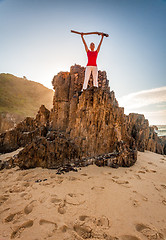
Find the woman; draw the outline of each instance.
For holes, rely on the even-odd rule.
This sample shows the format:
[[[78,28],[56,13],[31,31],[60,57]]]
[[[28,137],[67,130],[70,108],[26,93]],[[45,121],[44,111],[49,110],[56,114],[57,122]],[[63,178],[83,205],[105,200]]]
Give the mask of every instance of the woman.
[[[99,44],[96,51],[94,51],[95,47],[95,44],[92,42],[90,45],[90,51],[87,46],[87,45],[83,36],[85,34],[81,33],[81,37],[85,47],[85,49],[87,53],[88,58],[88,62],[86,66],[85,73],[85,77],[82,91],[87,88],[88,83],[91,72],[92,72],[93,78],[93,85],[96,87],[98,87],[98,70],[96,62],[98,54],[100,50],[101,45],[103,40],[104,35],[102,32],[101,36],[102,36]]]

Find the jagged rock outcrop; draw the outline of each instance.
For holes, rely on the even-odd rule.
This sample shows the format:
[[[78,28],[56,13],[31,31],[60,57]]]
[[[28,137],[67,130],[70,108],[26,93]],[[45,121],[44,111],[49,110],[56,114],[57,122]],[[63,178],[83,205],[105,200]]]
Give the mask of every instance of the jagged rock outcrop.
[[[0,152],[6,152],[15,150],[20,147],[25,147],[22,151],[9,162],[13,166],[17,165],[22,168],[39,167],[55,168],[64,167],[65,165],[74,164],[77,166],[85,166],[94,163],[99,166],[103,166],[120,167],[118,166],[128,167],[134,164],[137,159],[137,148],[141,151],[153,147],[150,144],[149,137],[151,132],[148,122],[143,115],[135,114],[130,114],[127,117],[124,113],[124,108],[119,107],[113,91],[110,92],[107,76],[105,71],[99,71],[99,88],[92,87],[92,75],[89,82],[89,88],[80,93],[84,80],[85,68],[77,65],[71,67],[70,72],[60,72],[54,77],[52,82],[55,92],[53,100],[53,107],[50,111],[42,105],[35,119],[31,118],[27,118],[16,126],[13,130],[0,135]],[[159,152],[160,145],[157,148]],[[154,138],[153,134],[150,139]],[[156,135],[154,140],[156,142]]]
[[[155,133],[156,126],[154,126],[150,127],[147,119],[145,119],[145,116],[141,114],[131,113],[127,116],[126,117],[126,123],[128,134],[134,138],[135,140],[136,146],[138,150],[144,152],[142,151],[148,150],[157,153],[161,154],[165,154],[165,145],[164,141],[162,141],[160,137],[158,137],[156,131]]]
[[[20,152],[15,158],[11,159],[13,165],[17,165],[21,168],[24,169],[37,167],[50,168],[56,168],[64,166],[73,162],[77,159],[80,158],[81,154],[80,149],[69,139],[67,139],[65,135],[61,133],[55,131],[53,132],[48,132],[46,136],[36,138],[21,151]]]
[[[59,73],[54,77],[52,82],[55,92],[53,100],[53,107],[51,111],[50,116],[51,127],[54,129],[58,129],[63,130],[65,131],[68,126],[70,120],[72,120],[69,116],[69,112],[72,112],[72,107],[74,112],[76,98],[74,102],[73,99],[74,95],[77,99],[78,97],[78,93],[82,88],[84,79],[85,69],[86,68],[79,66],[81,65],[75,65],[70,68],[70,72],[61,72]],[[104,89],[104,88],[108,88],[108,82],[105,71],[99,71],[98,75],[99,77],[98,78],[99,86]],[[88,87],[92,87],[92,77],[91,75]]]
[[[152,125],[152,127],[149,127],[149,137],[146,149],[147,150],[157,153],[161,154],[165,154],[165,149],[164,151],[165,145],[162,141],[160,137],[158,137],[156,131],[155,133],[155,129]]]
[[[50,114],[50,128],[53,130],[59,130],[67,132],[74,141],[81,149],[84,156],[92,156],[112,152],[116,147],[116,143],[122,140],[126,142],[132,150],[134,147],[134,141],[128,134],[125,127],[125,120],[124,109],[119,107],[113,91],[111,93],[108,86],[108,82],[105,72],[99,72],[99,88],[91,87],[91,80],[88,87],[90,87],[79,96],[78,92],[81,90],[84,79],[84,73],[85,69],[80,66],[76,65],[71,67],[70,72],[60,72],[52,81],[55,91],[53,102],[53,108]]]
[[[35,119],[33,118],[28,117],[17,125],[15,128],[0,135],[0,152],[3,153],[14,151],[20,147],[24,147],[25,145],[29,144],[38,136],[46,136],[46,135],[48,131],[47,127],[49,122],[49,115],[50,113],[48,109],[46,109],[44,105],[42,105],[39,110],[37,115]]]
[[[161,136],[159,137],[163,146],[164,146],[163,149],[164,154],[166,155],[166,136]]]
[[[126,123],[128,134],[134,138],[136,143],[136,146],[138,150],[144,152],[147,147],[149,136],[149,123],[147,119],[145,119],[144,115],[141,114],[131,113],[130,114],[126,116]]]

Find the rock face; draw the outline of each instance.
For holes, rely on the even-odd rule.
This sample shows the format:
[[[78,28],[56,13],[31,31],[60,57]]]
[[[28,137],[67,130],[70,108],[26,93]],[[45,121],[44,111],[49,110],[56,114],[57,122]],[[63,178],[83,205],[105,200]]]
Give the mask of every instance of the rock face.
[[[23,121],[18,124],[15,128],[0,135],[0,152],[3,153],[14,151],[20,147],[24,147],[25,145],[29,144],[38,136],[46,136],[48,130],[47,129],[48,123],[49,125],[48,119],[49,121],[49,114],[50,114],[49,110],[44,107],[44,105],[43,104],[40,108],[38,113],[35,119],[28,117]]]
[[[148,142],[147,147],[146,149],[153,152],[161,154],[165,154],[165,143],[163,142],[162,141],[160,137],[158,137],[154,127],[149,127],[149,138]]]
[[[55,131],[53,132],[48,132],[46,136],[47,137],[38,137],[33,140],[31,144],[29,144],[18,154],[16,158],[12,159],[14,165],[18,165],[20,168],[24,169],[37,167],[50,168],[56,168],[70,164],[76,159],[80,158],[81,154],[78,147],[64,135],[61,133]]]
[[[128,134],[134,138],[135,140],[136,146],[138,150],[144,152],[142,151],[148,150],[157,153],[161,154],[165,154],[165,142],[159,137],[158,137],[156,131],[155,133],[156,126],[149,127],[149,123],[147,119],[145,119],[144,115],[141,114],[131,113],[127,116],[126,117],[126,123]]]
[[[53,100],[53,107],[50,111],[42,105],[35,119],[31,118],[27,118],[16,126],[16,128],[0,135],[0,152],[4,153],[15,150],[20,147],[25,147],[21,152],[10,161],[11,165],[17,165],[23,168],[39,167],[56,168],[71,164],[82,166],[94,163],[99,166],[109,166],[113,167],[126,166],[128,167],[134,164],[137,159],[137,149],[141,151],[150,148],[156,151],[150,144],[149,137],[151,132],[148,122],[143,115],[135,114],[130,114],[127,117],[124,113],[124,109],[119,106],[113,91],[110,92],[107,76],[105,71],[100,71],[98,76],[99,88],[92,87],[92,75],[90,79],[88,88],[81,93],[79,92],[82,88],[84,79],[85,69],[79,65],[71,66],[70,72],[60,72],[54,77],[52,82],[55,92]],[[157,148],[159,152],[160,143]],[[154,138],[153,134],[150,139]]]
[[[54,77],[52,82],[55,92],[53,100],[53,107],[51,111],[50,118],[50,122],[52,122],[51,128],[55,129],[66,130],[70,120],[72,121],[71,116],[69,116],[69,112],[73,112],[78,100],[78,93],[82,88],[84,79],[85,69],[85,68],[78,65],[77,65],[70,67],[70,72],[61,72],[57,75]],[[108,82],[105,71],[99,71],[98,76],[99,87],[103,89],[108,87]],[[92,87],[92,77],[91,75],[88,87]],[[73,99],[74,95],[76,99]]]
[[[136,142],[136,146],[138,150],[144,152],[147,147],[149,136],[149,123],[147,119],[145,119],[144,115],[141,114],[131,113],[127,116],[126,117],[126,122],[128,134],[134,138]]]

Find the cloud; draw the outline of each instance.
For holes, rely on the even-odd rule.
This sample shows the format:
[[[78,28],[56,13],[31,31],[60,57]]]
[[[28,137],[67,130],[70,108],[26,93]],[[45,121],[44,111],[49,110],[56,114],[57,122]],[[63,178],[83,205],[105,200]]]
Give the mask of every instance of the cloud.
[[[118,99],[119,105],[120,107],[124,107],[125,114],[128,114],[132,112],[135,113],[144,114],[145,118],[148,119],[150,124],[166,124],[166,86],[163,87],[141,91],[129,94]]]
[[[160,104],[166,102],[166,86],[162,87],[148,90],[145,90],[129,94],[122,97],[118,100],[120,106],[126,107],[128,110],[131,109],[135,109],[135,110],[143,107],[146,106],[153,104]]]

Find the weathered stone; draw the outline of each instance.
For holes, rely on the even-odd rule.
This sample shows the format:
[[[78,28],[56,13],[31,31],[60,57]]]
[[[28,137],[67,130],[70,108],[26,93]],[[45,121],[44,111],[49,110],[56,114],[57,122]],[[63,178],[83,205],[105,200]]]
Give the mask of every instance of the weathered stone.
[[[126,123],[128,134],[134,138],[136,143],[136,146],[138,150],[143,152],[147,147],[149,136],[149,123],[147,119],[145,119],[144,115],[141,114],[131,113],[127,116],[126,117]]]
[[[49,115],[49,110],[44,107],[44,105],[43,104],[40,108],[38,113],[35,119],[28,117],[23,121],[18,124],[15,128],[0,135],[0,153],[4,153],[13,151],[19,148],[19,147],[23,147],[27,144],[29,144],[38,136],[45,136],[48,130],[47,130],[46,126],[48,125]]]
[[[131,113],[127,116],[126,117],[126,122],[127,130],[130,136],[131,136],[135,139],[136,145],[138,150],[144,152],[142,151],[148,150],[156,153],[163,154],[164,154],[165,144],[166,143],[162,142],[161,138],[157,136],[157,133],[155,132],[156,126],[154,126],[150,127],[147,119],[145,119],[144,115],[141,114]]]
[[[151,127],[149,127],[149,136],[148,143],[146,149],[153,152],[161,154],[164,154],[164,149],[165,145],[164,142],[162,142],[161,138],[157,136],[157,133],[155,131],[155,127],[153,126]]]
[[[48,132],[48,134],[44,137],[39,137],[33,140],[31,144],[27,144],[23,150],[19,152],[17,156],[10,160],[14,166],[15,165],[16,165],[23,169],[38,167],[49,168],[56,168],[64,166],[72,162],[75,158],[79,158],[81,155],[81,153],[78,148],[74,143],[68,139],[61,133],[55,131],[53,132]]]

